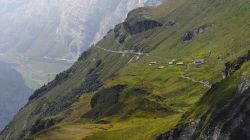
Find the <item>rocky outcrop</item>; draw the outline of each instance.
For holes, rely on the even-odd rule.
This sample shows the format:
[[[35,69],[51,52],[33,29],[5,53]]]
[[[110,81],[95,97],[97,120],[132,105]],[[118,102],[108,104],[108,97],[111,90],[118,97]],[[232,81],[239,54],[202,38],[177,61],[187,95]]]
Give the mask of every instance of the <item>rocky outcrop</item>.
[[[248,89],[244,94],[244,96],[237,94],[231,98],[229,103],[222,104],[216,108],[210,108],[209,112],[205,113],[201,118],[189,124],[179,126],[175,129],[166,133],[159,135],[155,140],[249,140],[250,138],[250,112],[250,90]]]
[[[120,43],[121,44],[125,42],[127,38],[128,34],[122,30],[122,26],[123,28],[122,24],[119,24],[115,26],[114,30],[113,30],[115,34],[115,38],[116,42]]]
[[[31,130],[31,135],[32,135],[38,132],[48,128],[56,124],[61,121],[61,119],[55,118],[46,118],[48,119],[38,120],[36,122],[32,127]]]
[[[173,26],[177,23],[175,22],[177,21],[171,20],[167,22],[163,25],[168,26]]]
[[[83,93],[96,91],[98,88],[102,86],[102,84],[99,78],[100,78],[99,76],[99,72],[103,69],[104,65],[101,60],[97,60],[99,61],[96,61],[95,66],[91,69],[89,71],[86,76],[86,78],[82,84],[81,88],[78,90]]]
[[[157,27],[162,26],[162,24],[156,21],[148,19],[148,20],[139,21],[134,24],[132,24],[132,25],[126,22],[125,21],[124,26],[127,32],[133,35],[134,34],[135,34],[149,30]]]
[[[233,74],[233,73],[239,69],[240,69],[241,66],[246,62],[250,60],[250,51],[248,51],[248,53],[243,56],[238,58],[238,59],[231,63],[232,62],[228,62],[225,64],[225,68],[224,72],[226,76],[227,77],[228,77]]]
[[[243,76],[240,78],[239,79],[238,88],[238,92],[242,94],[243,93],[250,87],[250,79],[247,78]]]
[[[141,8],[134,10],[129,13],[126,19],[123,23],[124,28],[128,33],[132,35],[143,32],[148,30],[153,29],[157,27],[163,26],[163,24],[158,21],[157,21],[151,17],[148,13],[148,9],[146,8]]]
[[[192,140],[192,136],[194,133],[198,124],[199,124],[200,120],[201,119],[197,119],[197,120],[188,125],[181,125],[177,127],[177,128],[166,133],[161,134],[155,138],[157,139],[155,140]]]
[[[185,42],[192,40],[194,38],[205,31],[205,30],[211,26],[212,25],[205,25],[201,26],[197,28],[196,28],[191,31],[186,32],[184,36],[183,37],[182,41]]]

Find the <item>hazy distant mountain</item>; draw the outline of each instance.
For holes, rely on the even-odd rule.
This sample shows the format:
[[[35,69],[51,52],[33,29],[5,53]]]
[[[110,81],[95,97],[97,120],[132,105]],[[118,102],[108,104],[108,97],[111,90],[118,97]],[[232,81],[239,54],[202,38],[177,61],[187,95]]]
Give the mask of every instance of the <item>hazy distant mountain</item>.
[[[28,97],[31,93],[32,91],[27,87],[25,85],[21,75],[18,72],[11,68],[11,66],[7,64],[0,62],[0,109],[0,130],[9,122],[14,115],[27,101]]]
[[[128,12],[134,8],[149,5],[157,5],[161,0],[72,0],[16,0],[0,0],[0,52],[14,54],[12,53],[17,53],[23,56],[52,58],[71,59],[75,60],[81,52],[87,48],[95,40],[99,40],[111,28],[116,24],[124,20]]]

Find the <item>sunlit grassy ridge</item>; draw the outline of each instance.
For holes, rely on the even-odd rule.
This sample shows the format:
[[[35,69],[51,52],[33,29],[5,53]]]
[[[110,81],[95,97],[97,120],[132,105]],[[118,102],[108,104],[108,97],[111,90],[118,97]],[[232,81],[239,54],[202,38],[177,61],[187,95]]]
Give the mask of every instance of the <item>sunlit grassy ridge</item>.
[[[148,47],[158,46],[152,51],[149,56],[145,56],[136,62],[130,64],[126,67],[118,72],[118,76],[114,79],[106,83],[104,87],[111,87],[118,84],[128,85],[129,89],[137,86],[142,87],[147,87],[150,91],[150,95],[143,97],[152,100],[159,96],[164,100],[159,102],[169,105],[178,115],[185,112],[207,91],[206,87],[185,80],[180,77],[182,73],[188,76],[201,80],[206,80],[212,83],[219,82],[222,78],[221,73],[224,68],[224,63],[233,60],[246,52],[249,48],[249,42],[247,39],[249,26],[247,22],[248,13],[247,4],[244,9],[244,1],[239,2],[227,1],[186,1],[176,2],[170,1],[156,9],[152,10],[152,15],[162,20],[176,20],[177,27],[161,27],[153,31],[136,35],[139,37],[151,34],[148,38],[136,43],[137,46]],[[156,133],[151,132],[151,130],[147,130],[147,125],[150,129],[152,123],[160,131],[165,128],[166,130],[176,125],[177,121],[172,121],[171,116],[175,118],[175,120],[179,120],[180,115],[174,116],[168,115],[158,123],[157,119],[151,122],[147,121],[146,117],[142,117],[146,126],[140,125],[141,127],[133,128],[137,125],[128,123],[135,118],[143,116],[134,116],[127,119],[124,125],[129,126],[128,129],[113,132],[111,127],[107,131],[94,133],[93,136],[88,137],[88,139],[138,139],[142,138],[151,139]],[[212,25],[197,37],[187,43],[183,43],[182,40],[184,33],[205,24]],[[205,57],[205,64],[200,67],[190,66],[191,71],[187,73],[183,72],[188,68],[185,66],[169,66],[168,62],[174,59],[188,63],[192,62],[197,59],[201,59]],[[173,4],[184,4],[176,10],[169,13],[167,6]],[[147,64],[151,61],[157,61],[158,64],[151,66]],[[148,137],[140,134],[145,133],[144,131],[150,132]],[[159,66],[165,66],[165,69],[158,69]],[[169,125],[168,120],[174,123]],[[164,59],[157,58],[153,56],[164,58]],[[236,14],[241,16],[232,16]],[[119,121],[114,124],[120,124]],[[166,122],[165,125],[159,125]],[[163,15],[166,17],[162,19]],[[132,132],[138,132],[135,134]]]
[[[202,84],[182,78],[183,75],[194,79],[198,81],[207,81],[211,84],[221,81],[225,62],[232,61],[244,54],[250,49],[250,43],[249,39],[250,33],[250,15],[249,2],[246,0],[235,1],[231,0],[182,0],[178,1],[170,0],[158,7],[144,10],[145,14],[155,20],[160,22],[164,25],[145,32],[132,35],[127,34],[122,25],[118,25],[115,30],[113,30],[102,40],[87,51],[72,68],[73,72],[69,74],[70,76],[64,82],[45,92],[43,96],[30,102],[15,118],[3,135],[12,134],[13,138],[21,135],[24,125],[29,131],[36,120],[53,116],[61,122],[48,129],[42,130],[31,138],[40,140],[55,139],[126,139],[151,139],[159,134],[175,127],[179,122],[183,114],[195,105],[199,100],[209,89]],[[120,51],[137,49],[144,53],[139,59],[134,59],[128,63],[134,55],[113,53],[99,49],[97,46],[110,50]],[[183,38],[186,33],[202,26],[207,24],[207,28],[189,41],[183,42]],[[100,99],[99,104],[103,105],[95,107],[90,106],[94,95],[110,97],[110,102]],[[102,87],[95,91],[87,92],[78,89],[87,85],[92,85],[100,81]],[[127,35],[124,43],[119,43],[116,38],[117,33]],[[204,59],[205,63],[198,67],[191,63],[197,59]],[[178,62],[184,62],[184,65],[177,66],[167,64],[175,58]],[[118,93],[112,90],[118,85],[122,85],[124,89]],[[61,106],[63,103],[72,101],[73,104]],[[93,77],[97,76],[97,79],[86,79],[90,75]],[[70,95],[80,95],[73,99],[68,97]],[[157,64],[149,65],[150,61],[156,61]],[[19,131],[14,131],[12,127],[16,127]],[[190,64],[189,69],[185,64]],[[100,65],[96,65],[99,59]],[[163,70],[158,67],[164,66]],[[23,120],[29,119],[28,123]],[[107,89],[111,93],[106,93]],[[41,109],[40,106],[46,106]]]

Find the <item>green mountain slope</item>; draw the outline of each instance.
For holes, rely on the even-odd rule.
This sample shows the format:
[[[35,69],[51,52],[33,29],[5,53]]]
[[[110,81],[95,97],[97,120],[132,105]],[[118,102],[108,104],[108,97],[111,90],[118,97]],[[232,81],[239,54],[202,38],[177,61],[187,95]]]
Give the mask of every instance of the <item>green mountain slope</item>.
[[[177,128],[170,131],[162,134],[157,137],[157,140],[166,140],[171,139],[175,140],[182,139],[221,139],[240,140],[249,139],[249,91],[250,87],[249,82],[249,65],[250,53],[248,52],[247,54],[232,63],[228,63],[230,67],[224,72],[228,73],[229,71],[229,76],[224,80],[214,85],[189,112],[185,113]]]
[[[8,139],[13,140],[22,138],[43,140],[68,139],[115,139],[152,139],[156,138],[167,139],[168,133],[160,134],[173,129],[179,124],[186,122],[185,117],[189,111],[191,123],[196,118],[196,114],[191,112],[197,109],[197,114],[201,114],[207,110],[196,105],[204,103],[206,108],[213,107],[212,101],[207,103],[203,100],[212,92],[219,94],[216,90],[225,90],[235,87],[231,84],[218,85],[215,90],[213,84],[223,81],[224,64],[233,61],[247,53],[250,48],[250,42],[249,38],[250,32],[249,10],[250,5],[247,0],[219,0],[169,0],[157,8],[141,8],[131,12],[125,22],[118,25],[105,36],[103,40],[93,46],[81,56],[77,62],[68,70],[58,75],[54,81],[36,91],[26,106],[17,114],[13,120],[0,135],[0,139]],[[193,64],[195,60],[205,61],[203,65]],[[168,65],[174,59],[178,61],[179,65]],[[221,101],[226,100],[227,96],[220,95]]]

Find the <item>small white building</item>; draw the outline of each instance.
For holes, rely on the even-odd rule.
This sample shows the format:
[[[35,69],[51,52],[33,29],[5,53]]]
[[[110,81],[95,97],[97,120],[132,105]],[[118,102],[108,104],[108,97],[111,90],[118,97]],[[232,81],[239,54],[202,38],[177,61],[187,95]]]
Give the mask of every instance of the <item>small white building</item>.
[[[205,60],[203,59],[197,59],[199,60],[195,60],[194,63],[196,65],[201,65],[205,63]]]
[[[152,65],[154,64],[158,64],[157,63],[156,61],[152,61],[148,63]]]
[[[175,64],[171,61],[170,63],[169,61],[169,65],[173,65]]]
[[[169,62],[169,65],[175,65],[177,62],[176,58],[175,60],[174,58],[173,60]]]
[[[177,62],[176,65],[184,65],[184,62]]]
[[[159,69],[164,69],[166,67],[164,66],[160,66]]]

